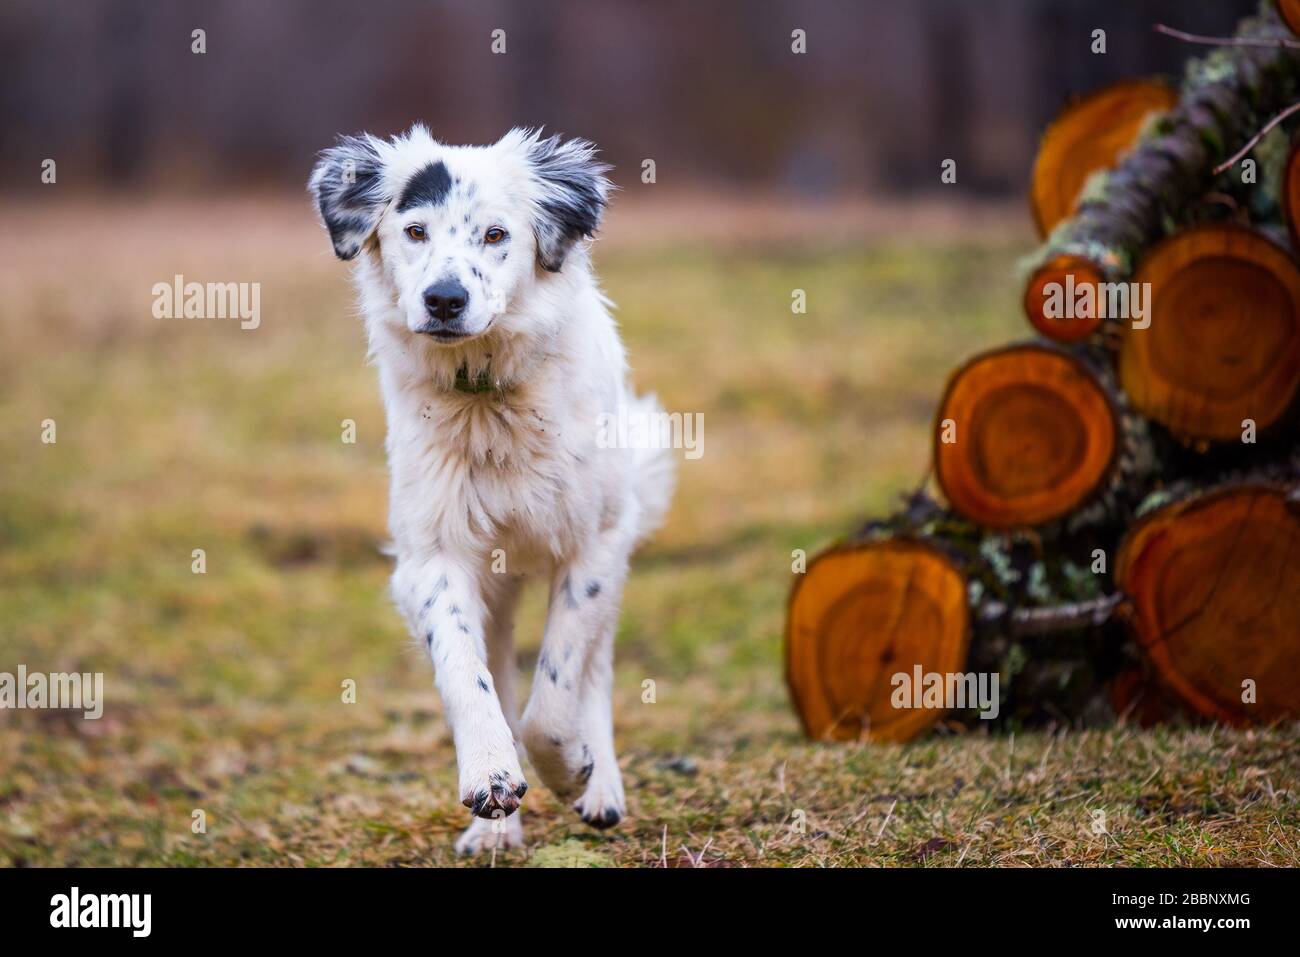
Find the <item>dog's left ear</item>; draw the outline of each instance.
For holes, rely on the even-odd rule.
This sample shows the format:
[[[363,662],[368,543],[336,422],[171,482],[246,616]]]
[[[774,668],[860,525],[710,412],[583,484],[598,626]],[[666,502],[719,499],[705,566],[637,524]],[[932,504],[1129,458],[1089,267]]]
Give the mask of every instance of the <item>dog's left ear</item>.
[[[341,260],[349,260],[355,257],[374,231],[388,197],[383,194],[383,164],[375,139],[365,134],[358,136],[342,136],[336,145],[323,151],[309,181],[309,189],[315,198],[336,254]]]
[[[527,140],[527,160],[540,186],[534,225],[539,266],[551,272],[559,272],[569,250],[578,239],[592,236],[600,224],[612,185],[604,174],[612,168],[596,159],[597,147],[584,139],[563,140],[556,134],[544,140],[534,133]]]

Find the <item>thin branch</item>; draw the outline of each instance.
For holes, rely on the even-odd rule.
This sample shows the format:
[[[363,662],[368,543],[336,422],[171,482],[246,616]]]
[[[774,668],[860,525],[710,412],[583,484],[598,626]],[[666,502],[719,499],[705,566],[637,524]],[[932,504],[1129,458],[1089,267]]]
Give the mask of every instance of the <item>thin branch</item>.
[[[1110,595],[1053,607],[1014,610],[1011,615],[1010,628],[1012,634],[1019,636],[1034,635],[1081,627],[1097,627],[1108,621],[1116,608],[1125,598],[1121,592]]]
[[[1169,27],[1163,24],[1156,24],[1152,26],[1154,31],[1186,42],[1218,46],[1239,46],[1300,49],[1300,41],[1284,38],[1273,39],[1257,37],[1214,37],[1189,33]]]
[[[1002,622],[1011,636],[1018,637],[1049,634],[1058,631],[1089,627],[1098,627],[1107,622],[1126,596],[1118,592],[1113,594],[1071,603],[1037,608],[1009,610],[1005,603],[997,601],[988,602],[981,610],[981,620],[989,623]]]
[[[1233,166],[1250,152],[1264,136],[1286,119],[1300,110],[1300,101],[1290,106],[1274,117],[1239,150],[1236,154],[1213,170],[1213,174],[1217,176]]]

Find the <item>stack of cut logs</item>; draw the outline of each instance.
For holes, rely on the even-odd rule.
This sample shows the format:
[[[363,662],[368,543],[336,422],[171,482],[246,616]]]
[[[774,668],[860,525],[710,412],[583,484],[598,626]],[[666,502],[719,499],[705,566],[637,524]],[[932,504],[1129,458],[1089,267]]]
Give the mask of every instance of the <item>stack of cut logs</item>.
[[[952,373],[935,420],[932,474],[939,496],[922,487],[893,516],[869,523],[796,574],[786,626],[786,678],[806,731],[812,738],[906,740],[940,720],[946,728],[977,723],[973,702],[964,710],[899,705],[900,676],[999,675],[999,721],[1085,725],[1117,720],[1211,719],[1241,725],[1300,719],[1300,270],[1293,252],[1300,223],[1300,132],[1290,148],[1286,123],[1253,142],[1270,120],[1300,99],[1299,0],[1283,0],[1240,25],[1235,36],[1191,64],[1180,88],[1153,81],[1126,82],[1070,104],[1045,133],[1033,173],[1032,207],[1044,243],[1031,261],[1023,302],[1036,338],[977,356]]]

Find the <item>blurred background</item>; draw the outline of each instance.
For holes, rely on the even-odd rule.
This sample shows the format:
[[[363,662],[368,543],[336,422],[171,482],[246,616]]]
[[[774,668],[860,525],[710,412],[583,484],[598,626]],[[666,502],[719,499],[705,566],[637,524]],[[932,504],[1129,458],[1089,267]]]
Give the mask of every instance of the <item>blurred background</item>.
[[[891,505],[926,476],[932,416],[948,370],[977,350],[1027,335],[1015,265],[1037,242],[1025,199],[1038,133],[1067,97],[1123,77],[1177,73],[1200,49],[1151,33],[1155,21],[1200,33],[1225,34],[1255,0],[831,0],[343,2],[5,0],[0,22],[0,670],[103,672],[107,702],[99,722],[56,711],[0,711],[0,864],[446,864],[466,813],[456,800],[453,751],[422,651],[410,642],[387,596],[384,420],[344,264],[335,261],[303,187],[317,151],[345,132],[393,133],[420,119],[448,142],[488,142],[513,125],[538,125],[597,141],[621,184],[594,252],[601,283],[616,305],[638,389],[655,389],[671,412],[704,413],[704,457],[684,463],[669,525],[636,559],[618,638],[615,714],[632,815],[616,832],[597,838],[540,787],[529,792],[526,811],[535,848],[572,840],[609,863],[677,861],[679,845],[741,862],[862,863],[863,842],[795,841],[784,821],[795,801],[844,834],[870,825],[872,863],[1037,863],[1068,858],[1076,863],[1251,863],[1272,852],[1265,819],[1244,814],[1206,838],[1192,815],[1150,819],[1123,789],[1158,765],[1202,781],[1194,806],[1252,780],[1223,766],[1275,745],[1264,735],[1221,748],[1116,750],[1106,739],[1023,739],[947,748],[825,750],[804,743],[783,687],[781,633],[795,550],[811,553]],[[261,324],[154,318],[152,287],[184,281],[259,283]],[[1107,802],[1110,834],[1139,821],[1142,841],[1081,841],[1090,796]],[[521,666],[535,664],[545,596],[531,595],[520,617]],[[1012,781],[1042,781],[1071,797],[988,805]],[[881,822],[858,807],[866,782],[882,793]],[[935,845],[934,819],[967,824]],[[943,159],[958,161],[957,184],[939,185]],[[806,30],[807,54],[791,53],[791,30]],[[340,684],[357,682],[357,703],[340,703]],[[1093,30],[1107,31],[1107,53],[1091,53]],[[191,53],[193,29],[206,30],[206,54]],[[208,812],[208,832],[191,830],[194,809]],[[645,158],[656,160],[656,183],[639,178]],[[489,49],[495,29],[505,30],[506,53]],[[41,182],[44,160],[57,162],[55,182]]]
[[[543,125],[600,142],[625,182],[647,155],[657,159],[665,186],[706,185],[731,192],[771,188],[824,196],[850,191],[897,194],[936,186],[940,158],[958,158],[964,191],[1021,196],[1038,133],[1068,94],[1134,75],[1177,71],[1189,49],[1150,31],[1153,21],[1221,34],[1255,6],[1254,0],[1148,0],[1102,3],[1091,0],[814,0],[672,0],[644,4],[626,0],[375,0],[201,1],[8,0],[0,13],[0,168],[9,189],[35,190],[34,159],[57,155],[68,186],[215,188],[300,184],[313,154],[340,132],[392,133],[423,119],[447,142],[487,142],[512,125]],[[809,55],[790,55],[793,28],[807,30]],[[207,54],[190,53],[190,32],[207,30]],[[1107,30],[1107,54],[1090,52],[1092,30]],[[506,54],[490,52],[491,30],[506,30]]]

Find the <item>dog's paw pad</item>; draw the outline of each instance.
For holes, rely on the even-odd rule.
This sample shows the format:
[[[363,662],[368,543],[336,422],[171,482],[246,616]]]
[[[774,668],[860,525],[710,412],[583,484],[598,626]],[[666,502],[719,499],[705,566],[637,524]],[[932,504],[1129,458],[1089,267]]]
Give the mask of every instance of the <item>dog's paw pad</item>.
[[[528,785],[521,777],[517,778],[504,771],[496,771],[489,774],[487,784],[465,794],[462,798],[462,803],[478,818],[491,819],[512,814],[520,805],[520,800],[528,790]]]

